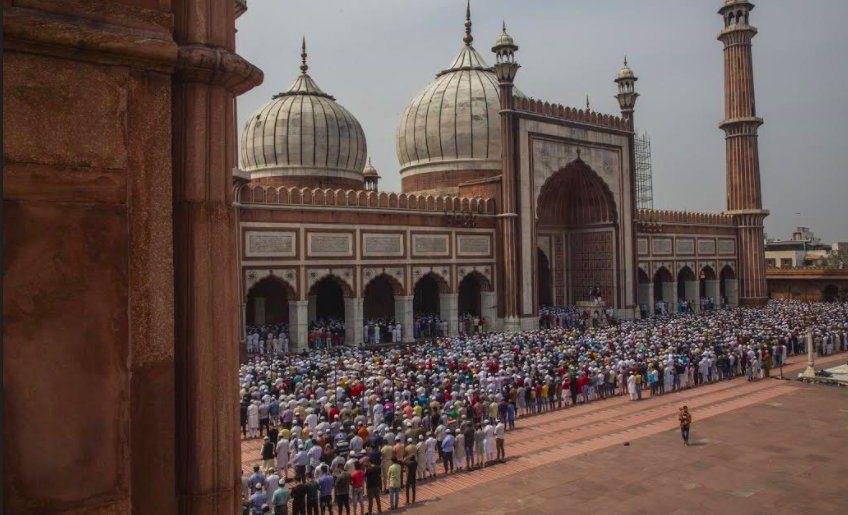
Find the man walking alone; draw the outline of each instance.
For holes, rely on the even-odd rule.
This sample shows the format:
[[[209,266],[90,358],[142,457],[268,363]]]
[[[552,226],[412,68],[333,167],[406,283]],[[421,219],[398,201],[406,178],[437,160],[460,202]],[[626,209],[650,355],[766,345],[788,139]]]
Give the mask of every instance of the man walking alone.
[[[684,406],[680,409],[678,418],[679,422],[684,445],[689,446],[689,438],[691,422],[692,422],[692,417],[688,410],[688,406]]]

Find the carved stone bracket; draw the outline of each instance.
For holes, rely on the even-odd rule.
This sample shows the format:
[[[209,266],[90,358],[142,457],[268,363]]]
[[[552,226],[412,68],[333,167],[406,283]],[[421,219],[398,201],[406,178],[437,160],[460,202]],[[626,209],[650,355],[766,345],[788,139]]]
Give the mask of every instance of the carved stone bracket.
[[[199,82],[207,84],[220,85],[235,95],[239,95],[261,84],[264,78],[263,72],[258,68],[237,54],[218,48],[212,48],[200,45],[186,45],[179,47],[178,52],[175,75],[186,82]]]

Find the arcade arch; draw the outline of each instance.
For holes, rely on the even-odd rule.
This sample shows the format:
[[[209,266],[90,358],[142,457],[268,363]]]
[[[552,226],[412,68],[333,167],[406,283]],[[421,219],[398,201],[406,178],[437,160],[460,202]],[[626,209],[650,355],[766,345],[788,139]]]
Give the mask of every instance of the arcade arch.
[[[395,297],[402,295],[402,287],[397,280],[386,274],[381,274],[374,277],[366,284],[363,299],[363,319],[391,318],[395,318]]]
[[[569,271],[566,280],[569,302],[588,301],[591,293],[597,287],[603,298],[614,303],[614,286],[615,282],[614,259],[616,246],[614,228],[617,223],[617,210],[613,195],[605,181],[589,166],[578,158],[550,176],[540,188],[537,204],[537,226],[564,232],[566,236],[568,261],[564,268]]]
[[[343,321],[345,320],[345,298],[353,296],[348,286],[339,278],[333,275],[328,275],[319,280],[310,288],[309,295],[309,323],[323,319],[337,319]]]
[[[289,300],[296,300],[293,288],[283,280],[275,276],[269,276],[262,279],[252,286],[247,294],[246,311],[246,322],[248,326],[257,326],[283,324],[289,324]]]

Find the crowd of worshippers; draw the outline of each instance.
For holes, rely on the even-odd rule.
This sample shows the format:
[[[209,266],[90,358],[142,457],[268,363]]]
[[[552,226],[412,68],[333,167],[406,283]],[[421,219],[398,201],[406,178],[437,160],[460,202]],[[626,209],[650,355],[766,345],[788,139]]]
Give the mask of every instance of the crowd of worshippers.
[[[416,313],[414,316],[414,338],[416,339],[440,337],[447,334],[447,322],[441,319],[439,315],[435,313]]]
[[[289,352],[289,329],[288,324],[282,323],[259,326],[248,326],[246,329],[246,350],[248,354],[277,354]]]
[[[790,355],[805,352],[805,333],[808,323],[813,329],[815,350],[823,355],[848,350],[848,308],[846,304],[815,304],[792,301],[772,301],[764,308],[738,308],[661,316],[603,327],[561,327],[516,333],[473,334],[396,348],[337,348],[301,355],[268,356],[240,367],[242,432],[249,438],[265,436],[276,444],[263,446],[263,471],[273,467],[279,477],[289,477],[291,468],[299,486],[321,474],[335,477],[364,470],[380,456],[380,488],[384,490],[391,457],[404,467],[414,447],[416,459],[413,477],[419,473],[418,465],[425,462],[424,477],[437,472],[427,451],[441,452],[441,473],[488,463],[497,444],[487,434],[501,435],[515,426],[517,418],[621,395],[637,401],[649,392],[658,395],[745,375],[749,380],[766,377]],[[344,503],[358,496],[352,490],[346,495],[335,490]],[[477,429],[483,429],[483,446],[477,447]],[[386,442],[394,452],[384,461]],[[465,436],[470,429],[474,434],[474,444]],[[445,461],[445,450],[456,451]],[[258,492],[250,491],[248,502]]]
[[[439,415],[440,406],[431,407],[429,415],[418,403],[411,418],[400,413],[404,423],[387,422],[384,415],[377,426],[368,426],[364,414],[347,406],[317,415],[314,409],[295,405],[293,422],[280,421],[269,427],[251,476],[242,476],[242,495],[245,512],[304,515],[319,511],[332,513],[333,506],[346,513],[365,514],[365,502],[367,498],[368,513],[382,512],[382,494],[388,494],[388,509],[399,508],[401,489],[405,488],[406,505],[416,503],[417,482],[487,466],[505,460],[505,421],[486,419],[476,402],[466,416],[455,412],[456,419],[449,420]]]
[[[369,345],[375,345],[397,343],[402,341],[403,328],[401,323],[390,317],[379,317],[377,318],[371,318],[363,321],[363,343]]]
[[[459,315],[458,328],[459,334],[463,336],[483,333],[489,330],[488,325],[488,321],[486,321],[484,317],[477,315],[471,312],[467,312]]]
[[[307,342],[308,340],[308,348],[312,350],[317,350],[340,346],[344,344],[345,338],[345,320],[333,317],[323,317],[310,323],[308,327]]]

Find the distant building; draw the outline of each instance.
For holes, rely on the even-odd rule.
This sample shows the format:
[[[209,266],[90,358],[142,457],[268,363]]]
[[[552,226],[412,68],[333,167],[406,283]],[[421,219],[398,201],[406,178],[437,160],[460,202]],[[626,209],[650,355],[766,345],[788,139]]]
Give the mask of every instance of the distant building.
[[[770,298],[781,299],[791,299],[811,301],[826,301],[845,300],[848,293],[848,267],[843,263],[835,263],[828,258],[848,249],[848,244],[841,242],[829,244],[823,243],[808,227],[797,227],[790,240],[767,239],[765,245],[766,275]]]
[[[844,249],[848,247],[845,243],[825,244],[807,227],[798,227],[792,234],[791,240],[765,240],[765,252],[766,266],[779,268],[819,266],[823,265],[825,260],[833,253],[839,250],[840,246]]]

